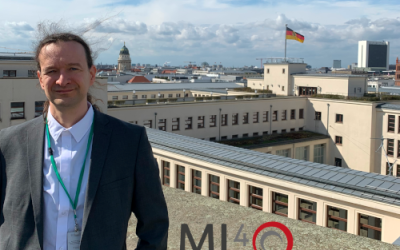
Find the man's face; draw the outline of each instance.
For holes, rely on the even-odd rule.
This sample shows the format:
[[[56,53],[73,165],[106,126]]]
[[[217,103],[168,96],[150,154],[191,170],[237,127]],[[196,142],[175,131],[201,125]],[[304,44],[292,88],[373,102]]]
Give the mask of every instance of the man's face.
[[[45,92],[46,96],[52,105],[59,109],[63,110],[82,106],[87,100],[87,94],[90,86],[92,86],[95,80],[96,67],[92,66],[89,70],[87,63],[84,47],[77,42],[72,41],[70,42],[60,42],[47,45],[42,48],[39,55],[39,59],[41,70],[37,72],[41,87]]]

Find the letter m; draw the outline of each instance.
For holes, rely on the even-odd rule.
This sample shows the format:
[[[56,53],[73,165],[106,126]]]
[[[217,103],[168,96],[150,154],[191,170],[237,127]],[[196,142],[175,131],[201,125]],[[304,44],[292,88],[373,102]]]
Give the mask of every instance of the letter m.
[[[189,241],[193,250],[201,250],[202,247],[205,240],[208,234],[208,239],[209,245],[208,249],[210,250],[214,250],[213,233],[213,225],[211,224],[207,224],[199,243],[197,247],[189,228],[187,224],[181,224],[181,237],[180,250],[185,250],[185,236],[187,235]]]

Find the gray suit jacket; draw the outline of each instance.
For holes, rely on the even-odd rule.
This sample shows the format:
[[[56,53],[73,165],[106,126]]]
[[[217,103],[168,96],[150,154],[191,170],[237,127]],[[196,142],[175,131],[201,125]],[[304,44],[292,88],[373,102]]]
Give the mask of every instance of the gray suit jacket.
[[[80,250],[117,250],[126,249],[126,238],[128,221],[132,212],[136,215],[138,221],[136,232],[139,238],[137,249],[166,249],[169,223],[167,209],[161,186],[158,169],[144,127],[129,124],[99,112],[95,110],[94,119],[94,135],[88,184],[86,193]],[[8,250],[43,249],[43,158],[45,128],[42,116],[25,123],[1,130],[0,137],[0,249]]]

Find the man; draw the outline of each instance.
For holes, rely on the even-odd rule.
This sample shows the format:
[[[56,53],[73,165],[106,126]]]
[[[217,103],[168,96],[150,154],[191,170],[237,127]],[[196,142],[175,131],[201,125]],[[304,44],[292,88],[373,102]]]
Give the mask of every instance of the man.
[[[136,232],[139,238],[137,249],[166,249],[168,228],[169,223],[167,209],[160,182],[158,169],[144,128],[126,123],[101,113],[95,109],[88,91],[95,82],[96,71],[89,46],[78,36],[67,33],[48,35],[38,45],[36,55],[40,85],[44,91],[48,100],[45,105],[44,116],[0,131],[0,249],[15,250],[31,249],[58,250],[76,249],[89,250],[117,250],[126,249],[126,237],[128,221],[133,211],[138,220]]]

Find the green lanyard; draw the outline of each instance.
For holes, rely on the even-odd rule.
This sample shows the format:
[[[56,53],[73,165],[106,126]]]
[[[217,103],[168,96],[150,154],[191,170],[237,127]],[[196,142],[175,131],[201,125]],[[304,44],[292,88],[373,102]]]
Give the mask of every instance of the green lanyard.
[[[73,202],[71,197],[65,186],[63,181],[61,178],[56,166],[53,155],[53,151],[51,147],[51,143],[49,130],[47,120],[46,118],[46,130],[48,145],[48,150],[53,168],[53,169],[56,174],[57,178],[69,199],[71,205],[73,209],[74,214],[75,226],[75,231],[78,231],[78,225],[77,220],[76,209],[78,201],[84,172],[86,160],[90,146],[92,139],[93,135],[94,121],[94,115],[92,123],[89,137],[87,145],[86,152],[82,167],[81,169],[78,183],[74,202]]]

